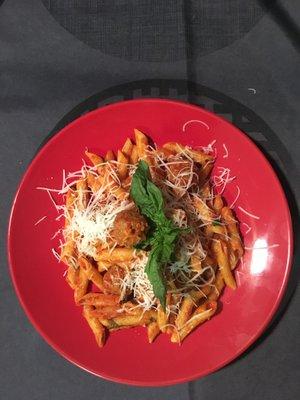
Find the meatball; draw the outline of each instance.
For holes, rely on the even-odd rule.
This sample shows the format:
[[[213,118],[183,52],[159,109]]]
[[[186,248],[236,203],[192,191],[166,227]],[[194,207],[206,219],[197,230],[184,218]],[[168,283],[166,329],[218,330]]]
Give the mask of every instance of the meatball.
[[[120,284],[121,280],[123,280],[125,276],[125,270],[117,265],[113,265],[115,266],[110,267],[108,271],[103,275],[103,292],[106,294],[111,294],[120,295],[121,293],[121,288]]]
[[[145,219],[139,212],[136,208],[128,210],[125,210],[121,212],[116,216],[113,227],[110,233],[111,238],[120,246],[129,247],[133,246],[145,238],[147,227],[147,223]]]

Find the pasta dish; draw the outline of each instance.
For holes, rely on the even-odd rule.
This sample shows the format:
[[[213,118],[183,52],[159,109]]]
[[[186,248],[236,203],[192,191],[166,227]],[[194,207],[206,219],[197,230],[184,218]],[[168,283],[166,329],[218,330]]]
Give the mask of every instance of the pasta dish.
[[[136,129],[134,142],[128,138],[116,155],[109,150],[104,158],[89,151],[85,153],[89,165],[84,164],[80,171],[71,174],[72,181],[64,187],[64,204],[60,206],[65,222],[59,259],[67,265],[66,280],[74,292],[75,304],[82,307],[83,315],[94,334],[99,347],[103,346],[110,331],[138,326],[145,326],[150,344],[161,333],[169,334],[171,342],[180,343],[198,326],[209,320],[218,311],[218,300],[225,286],[235,290],[236,284],[233,272],[243,254],[244,248],[239,232],[239,224],[231,209],[222,197],[222,185],[225,177],[210,179],[215,157],[210,148],[193,148],[174,142],[165,143],[161,148],[157,146],[143,133]]]

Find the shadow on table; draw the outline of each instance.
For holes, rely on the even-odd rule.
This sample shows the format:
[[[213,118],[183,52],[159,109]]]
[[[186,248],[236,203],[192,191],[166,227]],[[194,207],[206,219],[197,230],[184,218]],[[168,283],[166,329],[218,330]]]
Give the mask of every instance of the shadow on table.
[[[299,27],[291,17],[286,9],[276,0],[258,0],[258,2],[269,14],[274,21],[280,28],[287,37],[294,48],[299,52],[300,46],[300,31]],[[193,18],[193,4],[191,0],[186,0],[183,4],[183,9],[182,11],[184,20],[186,51],[186,70],[188,81],[197,81],[197,66],[196,61],[197,55],[195,51],[196,47],[195,39],[192,28],[189,23]],[[189,102],[193,102],[193,94],[190,95],[192,96],[188,98]]]
[[[282,30],[289,39],[292,45],[299,51],[300,45],[300,31],[299,27],[291,17],[285,8],[280,4],[276,1],[272,0],[259,0],[259,3],[268,11],[272,18]]]

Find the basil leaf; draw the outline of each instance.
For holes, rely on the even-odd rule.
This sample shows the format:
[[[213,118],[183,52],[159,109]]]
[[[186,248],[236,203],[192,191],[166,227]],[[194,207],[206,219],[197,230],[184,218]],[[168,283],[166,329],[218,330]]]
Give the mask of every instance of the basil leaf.
[[[145,161],[140,161],[132,179],[130,194],[132,198],[142,214],[147,217],[151,229],[149,230],[147,239],[137,244],[136,248],[143,249],[151,247],[145,271],[152,285],[155,296],[159,299],[162,306],[165,310],[166,304],[166,297],[167,287],[164,274],[164,267],[170,261],[175,249],[176,242],[182,229],[175,226],[172,221],[166,217],[163,209],[164,205],[163,197],[159,188],[151,181],[149,167]]]
[[[134,246],[134,248],[139,250],[143,249],[142,250],[146,249],[150,246],[151,242],[151,236],[148,236],[146,239],[141,241]]]
[[[164,205],[162,194],[160,190],[150,179],[150,173],[148,165],[145,161],[141,160],[133,176],[131,185],[130,194],[135,203],[139,208],[143,214],[152,220],[155,221],[163,218],[163,203]]]
[[[167,293],[165,278],[163,271],[161,267],[162,257],[162,246],[158,244],[158,245],[153,247],[149,254],[148,261],[146,266],[145,271],[152,285],[154,294],[160,301],[161,306],[165,309],[166,307],[166,291]]]

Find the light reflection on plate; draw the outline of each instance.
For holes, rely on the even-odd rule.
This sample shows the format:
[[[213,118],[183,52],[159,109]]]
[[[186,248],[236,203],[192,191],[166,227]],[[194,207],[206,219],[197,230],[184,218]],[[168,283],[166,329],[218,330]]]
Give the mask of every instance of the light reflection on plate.
[[[263,238],[259,238],[255,240],[253,247],[251,260],[250,265],[250,270],[251,274],[256,275],[261,274],[265,269],[267,265],[269,252],[268,245],[267,241]]]

